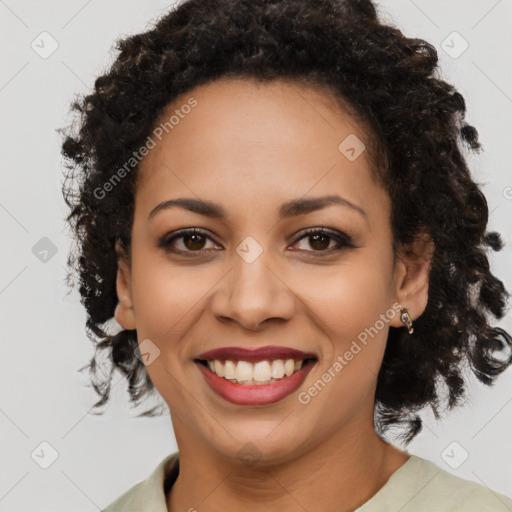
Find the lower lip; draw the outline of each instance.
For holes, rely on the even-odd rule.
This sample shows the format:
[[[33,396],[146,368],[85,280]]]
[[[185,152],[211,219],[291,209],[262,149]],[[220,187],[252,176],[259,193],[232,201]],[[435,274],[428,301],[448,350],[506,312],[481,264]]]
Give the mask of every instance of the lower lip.
[[[230,402],[239,405],[268,405],[280,401],[298,389],[317,360],[311,360],[299,370],[290,376],[284,377],[275,383],[264,385],[248,385],[236,384],[225,379],[210,371],[207,367],[200,363],[196,363],[198,366],[210,388],[220,396]]]

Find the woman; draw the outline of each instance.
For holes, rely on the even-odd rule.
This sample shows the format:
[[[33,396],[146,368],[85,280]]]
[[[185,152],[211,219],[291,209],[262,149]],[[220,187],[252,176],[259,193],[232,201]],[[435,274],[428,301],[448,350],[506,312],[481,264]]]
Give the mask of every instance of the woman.
[[[449,409],[460,403],[466,389],[460,372],[466,360],[482,383],[489,384],[512,363],[501,351],[512,346],[510,334],[489,324],[489,314],[502,319],[509,293],[489,269],[486,248],[502,249],[500,234],[487,232],[487,200],[472,179],[457,142],[479,149],[477,130],[464,122],[465,100],[453,87],[436,77],[437,53],[431,45],[381,23],[371,2],[323,0],[188,0],[159,20],[151,30],[119,41],[120,54],[108,72],[96,80],[94,92],[73,105],[82,116],[79,133],[68,133],[62,148],[70,169],[63,189],[78,242],[69,262],[77,270],[91,337],[126,377],[134,403],[157,389],[170,411],[179,451],[164,458],[152,475],[117,499],[105,511],[166,510],[448,511],[511,510],[512,500],[477,483],[460,479],[428,461],[395,447],[383,438],[388,427],[405,423],[407,443],[421,430],[421,419],[414,413],[429,404],[438,415],[438,379],[447,385]],[[89,366],[102,405],[109,398],[110,380],[98,381],[95,358]],[[122,328],[115,334],[105,325],[113,316]]]

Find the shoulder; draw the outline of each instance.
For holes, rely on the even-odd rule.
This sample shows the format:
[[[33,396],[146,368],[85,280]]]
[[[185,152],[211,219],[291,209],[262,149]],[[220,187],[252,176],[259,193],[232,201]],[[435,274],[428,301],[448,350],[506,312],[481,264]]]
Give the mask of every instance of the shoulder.
[[[147,479],[135,485],[129,489],[104,509],[101,512],[138,512],[149,509],[153,512],[167,512],[166,501],[166,497],[164,487],[172,485],[178,473],[179,463],[179,456],[178,452],[174,452],[163,459]]]
[[[415,455],[411,455],[407,462],[395,472],[381,489],[366,503],[357,510],[361,512],[394,512],[398,509],[402,512],[429,512],[433,510],[439,512],[512,512],[512,499],[481,484],[461,478],[443,469],[433,462]]]
[[[512,499],[487,487],[479,483],[461,478],[441,468],[434,463],[425,459],[421,459],[426,472],[430,475],[428,482],[424,482],[426,486],[423,500],[425,503],[429,500],[438,504],[439,510],[454,511],[463,510],[469,512],[475,511],[482,512],[512,512]]]

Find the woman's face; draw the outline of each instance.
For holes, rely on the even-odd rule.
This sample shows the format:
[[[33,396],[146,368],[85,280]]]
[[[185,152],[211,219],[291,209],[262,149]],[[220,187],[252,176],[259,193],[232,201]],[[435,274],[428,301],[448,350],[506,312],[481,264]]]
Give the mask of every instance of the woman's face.
[[[389,197],[371,178],[369,160],[362,144],[363,135],[353,120],[338,108],[327,91],[284,81],[263,84],[242,80],[222,80],[197,88],[177,99],[160,120],[169,124],[151,135],[154,145],[142,162],[136,193],[131,268],[121,259],[117,285],[120,302],[115,317],[124,328],[136,329],[150,377],[169,407],[180,449],[210,450],[228,457],[239,457],[252,450],[263,460],[286,460],[336,435],[360,437],[373,430],[374,391],[390,325],[400,327],[397,301],[403,299],[405,267],[399,264],[394,272]],[[213,374],[196,359],[207,351],[220,348],[256,349],[271,346],[301,351],[315,357],[289,387],[278,382],[251,390]],[[289,355],[269,354],[258,357],[270,361],[258,365],[260,381],[269,371],[277,376]],[[243,379],[254,366],[235,353],[230,370]],[[163,207],[162,203],[183,198],[209,204],[193,211],[178,205]],[[183,234],[171,240],[178,230],[197,228],[201,234]]]

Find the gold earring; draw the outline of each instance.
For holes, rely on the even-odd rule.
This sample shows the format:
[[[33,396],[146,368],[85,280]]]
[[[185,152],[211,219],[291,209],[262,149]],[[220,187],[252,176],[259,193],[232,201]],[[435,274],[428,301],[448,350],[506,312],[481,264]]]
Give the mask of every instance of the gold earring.
[[[409,334],[412,334],[414,330],[412,326],[412,318],[407,310],[407,309],[402,307],[400,312],[401,320],[406,326],[408,330]]]

